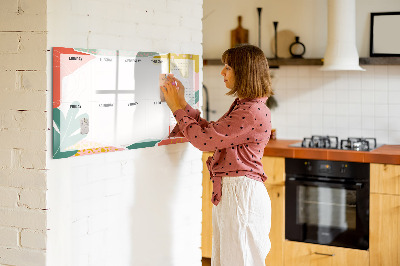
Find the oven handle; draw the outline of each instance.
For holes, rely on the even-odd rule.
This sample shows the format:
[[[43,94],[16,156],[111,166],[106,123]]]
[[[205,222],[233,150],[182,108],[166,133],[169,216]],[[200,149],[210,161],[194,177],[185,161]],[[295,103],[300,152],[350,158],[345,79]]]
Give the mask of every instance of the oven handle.
[[[346,187],[357,189],[361,189],[363,187],[363,183],[362,182],[350,183],[342,182],[322,181],[318,180],[314,181],[305,180],[301,178],[292,177],[288,177],[287,180],[288,181],[300,183],[306,185],[315,185],[322,184],[329,185],[329,184],[345,186]]]

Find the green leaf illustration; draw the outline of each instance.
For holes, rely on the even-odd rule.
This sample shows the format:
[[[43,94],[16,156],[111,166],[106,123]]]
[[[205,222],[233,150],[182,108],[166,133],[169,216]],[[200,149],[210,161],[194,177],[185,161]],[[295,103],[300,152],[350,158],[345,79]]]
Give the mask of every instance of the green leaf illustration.
[[[86,118],[88,119],[88,114],[83,114],[77,117],[75,116],[79,113],[79,108],[70,108],[67,113],[67,116],[65,117],[62,111],[57,108],[53,108],[53,120],[57,128],[53,127],[53,158],[55,159],[71,157],[79,151],[77,150],[65,151],[66,148],[75,144],[87,136],[79,133],[81,132],[75,133],[80,127],[80,123],[81,119]],[[74,101],[71,105],[80,105],[79,102]]]
[[[144,148],[149,147],[154,147],[157,143],[161,141],[162,140],[144,140],[141,142],[132,144],[126,147],[126,148],[131,150],[132,149]]]

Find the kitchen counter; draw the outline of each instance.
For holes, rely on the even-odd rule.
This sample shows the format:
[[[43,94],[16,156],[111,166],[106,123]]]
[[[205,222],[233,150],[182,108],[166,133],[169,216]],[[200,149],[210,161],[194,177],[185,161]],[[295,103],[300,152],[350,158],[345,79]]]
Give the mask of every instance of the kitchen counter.
[[[264,151],[264,156],[269,156],[291,158],[311,159],[322,160],[346,161],[351,162],[377,163],[392,164],[400,165],[400,145],[383,145],[369,152],[363,151],[342,150],[330,149],[309,148],[291,147],[289,145],[302,141],[300,140],[270,140]]]

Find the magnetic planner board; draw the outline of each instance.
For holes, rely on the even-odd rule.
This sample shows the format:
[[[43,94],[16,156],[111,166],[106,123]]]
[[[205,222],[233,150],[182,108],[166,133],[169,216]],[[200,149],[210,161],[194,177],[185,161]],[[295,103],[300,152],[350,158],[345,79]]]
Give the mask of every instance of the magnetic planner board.
[[[185,97],[188,103],[194,108],[199,108],[199,55],[132,51],[53,47],[53,155],[54,159],[141,148],[187,142],[186,138],[170,138],[169,134],[177,123],[163,97],[159,86],[165,74],[172,74],[182,82],[185,88]]]

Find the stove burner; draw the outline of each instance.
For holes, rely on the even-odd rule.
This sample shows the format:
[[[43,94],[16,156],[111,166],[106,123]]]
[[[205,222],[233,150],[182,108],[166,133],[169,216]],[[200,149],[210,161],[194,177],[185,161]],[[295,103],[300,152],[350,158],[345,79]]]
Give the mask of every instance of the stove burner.
[[[338,136],[322,136],[314,135],[310,138],[304,138],[302,142],[296,143],[289,146],[295,147],[314,148],[337,149],[347,150],[364,151],[370,151],[378,147],[376,140],[376,138],[368,138],[354,137],[350,137],[346,139],[342,139],[340,142],[340,147],[339,145]]]
[[[372,149],[375,149],[377,146],[376,138],[347,138],[349,139],[345,139],[341,140],[341,149],[349,150],[364,151],[368,151]]]
[[[301,147],[316,148],[327,148],[338,149],[338,137],[334,136],[320,136],[314,135],[310,138],[304,138],[302,142]]]

